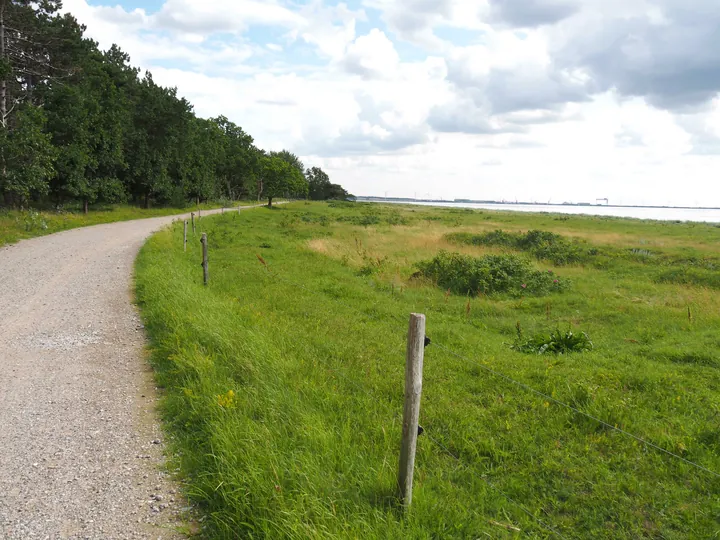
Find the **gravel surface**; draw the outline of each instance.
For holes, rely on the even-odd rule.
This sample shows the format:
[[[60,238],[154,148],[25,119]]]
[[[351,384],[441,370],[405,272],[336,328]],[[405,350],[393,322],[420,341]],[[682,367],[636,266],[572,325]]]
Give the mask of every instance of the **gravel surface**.
[[[143,354],[145,336],[136,310],[132,304],[131,276],[137,251],[150,234],[179,216],[172,216],[82,228],[20,242],[0,250],[0,539],[36,539],[89,538],[94,539],[181,538],[175,530],[187,508],[177,493],[177,487],[162,470],[164,445],[155,409],[157,398],[150,368]]]

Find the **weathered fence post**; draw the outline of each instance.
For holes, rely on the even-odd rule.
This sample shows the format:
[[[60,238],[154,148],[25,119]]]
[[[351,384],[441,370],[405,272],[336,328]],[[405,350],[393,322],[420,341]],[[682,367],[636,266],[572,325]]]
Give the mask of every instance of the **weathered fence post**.
[[[184,219],[183,241],[184,249],[184,251],[187,251],[187,239],[188,221]]]
[[[196,231],[195,222],[195,214],[193,213],[191,213],[192,227],[193,233],[194,235]]]
[[[208,249],[207,234],[202,232],[201,238],[203,259],[202,263],[203,269],[203,283],[207,286],[209,278],[208,257]]]
[[[407,341],[404,402],[400,461],[398,481],[399,493],[403,506],[408,510],[412,501],[412,493],[414,466],[419,425],[419,417],[422,386],[422,377],[424,353],[426,320],[425,315],[412,313],[410,317]]]

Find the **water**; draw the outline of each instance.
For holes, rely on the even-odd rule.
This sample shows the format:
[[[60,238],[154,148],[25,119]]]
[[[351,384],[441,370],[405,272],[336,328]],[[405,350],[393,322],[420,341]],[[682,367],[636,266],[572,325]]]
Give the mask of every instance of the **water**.
[[[682,221],[720,223],[720,209],[690,208],[664,208],[642,207],[548,205],[500,204],[437,202],[376,201],[371,201],[401,204],[410,204],[424,206],[431,206],[480,209],[542,213],[551,213],[623,217],[667,221]]]

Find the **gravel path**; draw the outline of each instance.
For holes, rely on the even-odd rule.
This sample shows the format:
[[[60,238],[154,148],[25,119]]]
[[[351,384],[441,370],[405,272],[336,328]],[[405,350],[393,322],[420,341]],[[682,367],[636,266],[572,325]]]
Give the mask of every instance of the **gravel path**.
[[[163,471],[163,442],[155,411],[156,394],[150,369],[142,353],[146,338],[132,301],[131,280],[134,260],[146,237],[179,216],[171,216],[77,229],[26,241],[0,250],[0,539],[36,539],[85,538],[99,539],[176,538],[184,503]]]

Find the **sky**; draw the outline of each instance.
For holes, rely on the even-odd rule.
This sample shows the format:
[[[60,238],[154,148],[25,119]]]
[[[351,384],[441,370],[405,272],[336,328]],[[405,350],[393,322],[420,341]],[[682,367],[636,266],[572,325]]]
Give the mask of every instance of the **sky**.
[[[345,3],[332,0],[64,0],[64,9],[75,16],[104,50],[115,43],[131,56],[133,65],[151,71],[157,83],[177,88],[203,118],[225,115],[253,136],[257,145],[267,150],[287,149],[299,155],[307,166],[319,166],[354,195],[551,202],[592,202],[605,197],[613,204],[720,206],[720,5],[714,0],[351,0]]]

